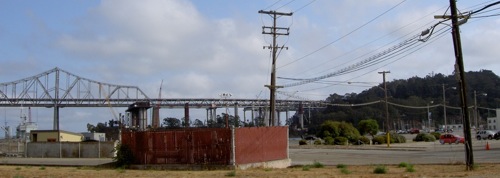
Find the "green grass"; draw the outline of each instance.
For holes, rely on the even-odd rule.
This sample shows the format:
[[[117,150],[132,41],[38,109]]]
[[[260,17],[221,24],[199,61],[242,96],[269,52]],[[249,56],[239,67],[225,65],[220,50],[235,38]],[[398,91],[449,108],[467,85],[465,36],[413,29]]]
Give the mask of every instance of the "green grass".
[[[374,170],[373,172],[376,174],[383,174],[387,173],[387,168],[384,166],[377,166]]]
[[[24,178],[24,177],[20,175],[16,175],[12,178]]]
[[[405,162],[401,162],[398,166],[399,168],[408,167],[409,164]]]
[[[340,169],[345,168],[348,166],[344,164],[338,164],[336,167]]]
[[[313,168],[323,168],[324,166],[322,163],[315,161],[314,162],[312,165]]]
[[[118,173],[125,173],[126,172],[125,168],[121,167],[120,167],[116,169]]]
[[[309,171],[311,167],[310,165],[304,165],[302,168],[303,171]]]
[[[341,168],[340,171],[341,169],[341,173],[346,174],[351,174],[351,170],[350,172],[347,168]]]
[[[46,169],[45,166],[42,165],[39,169],[40,170],[45,170]]]
[[[230,177],[235,177],[236,175],[236,171],[233,170],[233,171],[226,173],[225,176]]]
[[[15,170],[21,170],[21,168],[20,167],[16,167]]]
[[[406,166],[406,172],[415,172],[415,170],[413,166],[413,165],[410,164]]]

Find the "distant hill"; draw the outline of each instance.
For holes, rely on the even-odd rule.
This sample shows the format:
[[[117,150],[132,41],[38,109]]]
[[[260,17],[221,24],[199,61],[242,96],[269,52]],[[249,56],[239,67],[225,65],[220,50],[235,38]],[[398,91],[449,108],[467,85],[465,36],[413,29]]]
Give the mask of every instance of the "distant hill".
[[[398,104],[398,106],[394,105],[389,105],[389,112],[391,127],[398,129],[421,128],[422,124],[428,124],[427,115],[427,104],[431,115],[431,126],[436,127],[444,124],[443,91],[443,83],[445,87],[446,101],[447,109],[446,114],[447,124],[461,124],[460,109],[459,85],[455,75],[446,75],[438,73],[433,75],[428,75],[422,78],[417,76],[406,79],[401,79],[387,82],[388,102]],[[466,80],[469,106],[474,106],[474,91],[476,91],[476,96],[480,118],[477,124],[486,124],[486,117],[490,117],[494,116],[495,112],[486,108],[493,109],[499,107],[500,101],[500,77],[490,70],[483,70],[479,71],[471,71],[466,73]],[[374,119],[378,121],[382,130],[385,123],[385,105],[382,101],[378,103],[364,106],[344,107],[346,106],[331,106],[323,110],[317,110],[311,114],[311,118],[306,123],[310,133],[314,133],[317,127],[326,120],[331,120],[351,122],[356,126],[360,120],[367,119]],[[333,104],[360,104],[383,100],[384,96],[383,84],[379,85],[358,93],[337,94],[336,92],[325,99]],[[475,115],[472,109],[470,111],[472,117]],[[297,124],[295,118],[291,125]],[[475,124],[474,119],[471,119],[471,124]]]

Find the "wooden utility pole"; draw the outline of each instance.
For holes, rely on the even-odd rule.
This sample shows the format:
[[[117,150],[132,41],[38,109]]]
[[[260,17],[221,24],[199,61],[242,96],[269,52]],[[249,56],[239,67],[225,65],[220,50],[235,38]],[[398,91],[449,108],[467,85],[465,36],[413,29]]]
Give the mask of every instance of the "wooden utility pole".
[[[389,71],[381,71],[383,72],[378,72],[378,73],[383,75],[383,81],[385,97],[384,96],[385,104],[385,109],[386,121],[386,125],[387,143],[387,147],[390,147],[390,124],[389,120],[388,103],[387,89],[386,82],[386,74],[391,72]]]
[[[460,89],[461,107],[463,122],[465,142],[465,150],[466,154],[465,156],[466,162],[466,166],[467,170],[473,170],[473,164],[474,164],[472,143],[471,134],[470,121],[468,109],[467,96],[467,90],[465,76],[463,59],[460,34],[459,25],[463,23],[458,21],[459,17],[463,18],[465,16],[461,15],[459,16],[457,13],[456,0],[450,0],[450,6],[451,16],[435,16],[435,18],[447,18],[451,19],[452,23],[452,35],[454,47],[454,51],[456,59],[456,66],[459,71],[456,71],[459,76]]]
[[[276,100],[275,96],[276,90],[277,88],[281,88],[280,86],[276,86],[276,65],[277,53],[277,49],[284,49],[282,48],[288,49],[287,47],[281,46],[283,47],[278,47],[276,40],[279,35],[289,35],[289,28],[280,27],[276,27],[276,22],[278,17],[285,16],[290,16],[294,13],[286,13],[273,11],[269,11],[260,10],[258,13],[270,15],[273,19],[273,26],[271,27],[263,26],[262,29],[262,34],[268,34],[272,35],[273,39],[273,43],[272,46],[267,46],[267,48],[272,50],[272,64],[271,79],[271,83],[270,85],[266,85],[270,90],[270,121],[269,126],[273,126],[275,125],[276,113],[275,109],[276,107]],[[278,31],[285,30],[286,30],[286,33],[282,33]],[[264,50],[266,47],[265,45]],[[265,31],[268,30],[270,31]]]

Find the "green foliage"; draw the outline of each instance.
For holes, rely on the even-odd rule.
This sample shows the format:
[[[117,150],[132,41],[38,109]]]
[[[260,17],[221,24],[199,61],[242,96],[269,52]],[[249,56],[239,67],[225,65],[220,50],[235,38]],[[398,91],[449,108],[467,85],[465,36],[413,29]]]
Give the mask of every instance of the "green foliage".
[[[398,166],[399,168],[406,167],[409,165],[409,164],[405,162],[401,162]]]
[[[374,170],[373,172],[376,174],[383,174],[387,173],[387,168],[384,166],[377,166]]]
[[[427,142],[432,142],[436,141],[436,138],[432,135],[425,133],[420,133],[412,140],[418,142],[422,141]]]
[[[348,166],[344,164],[339,164],[335,167],[341,169],[341,168],[345,168]]]
[[[322,168],[325,166],[321,163],[316,161],[314,161],[312,165],[313,168]]]
[[[360,136],[356,142],[353,142],[354,146],[355,145],[369,144],[370,143],[370,139],[364,136],[361,136],[361,138]]]
[[[339,136],[334,139],[334,144],[337,145],[347,145],[348,141],[347,143],[348,139],[345,137]]]
[[[386,142],[386,136],[384,135],[377,135],[379,136],[375,136],[372,140],[372,143],[375,144],[385,144]]]
[[[324,143],[326,145],[333,145],[334,143],[334,138],[333,138],[330,136],[327,137],[323,139],[325,140]]]
[[[347,168],[341,168],[341,173],[346,174],[351,174],[351,170],[350,172]]]
[[[361,135],[365,135],[368,134],[372,136],[372,138],[376,135],[379,129],[379,126],[376,120],[372,119],[368,119],[364,120],[361,120],[358,124],[358,128]]]
[[[45,170],[46,169],[45,166],[42,165],[39,169],[40,170]]]
[[[299,141],[299,145],[307,145],[307,141],[303,139]]]
[[[415,172],[415,170],[413,166],[414,165],[409,164],[408,166],[407,164],[406,171],[407,172]]]
[[[327,120],[320,126],[318,134],[315,134],[319,137],[326,140],[327,137],[337,138],[338,137],[344,137],[351,142],[356,142],[357,140],[361,135],[360,135],[358,130],[350,123]],[[344,144],[346,143],[341,143]]]
[[[21,170],[21,168],[20,167],[16,167],[15,170]]]
[[[436,140],[440,140],[439,139],[441,135],[440,133],[436,132],[431,132],[433,133],[429,133],[434,136]]]
[[[235,177],[236,175],[236,171],[233,170],[233,171],[226,173],[225,176],[230,177]]]
[[[390,133],[391,143],[406,143],[406,137],[405,137],[402,135],[395,133]]]
[[[128,166],[133,163],[134,159],[132,151],[127,145],[120,144],[115,148],[117,152],[117,153],[115,157],[113,158],[116,167],[124,167]]]
[[[304,165],[302,168],[303,171],[309,171],[311,167],[310,165]]]
[[[314,145],[321,145],[322,144],[321,140],[317,139],[319,140],[315,140],[314,143]]]

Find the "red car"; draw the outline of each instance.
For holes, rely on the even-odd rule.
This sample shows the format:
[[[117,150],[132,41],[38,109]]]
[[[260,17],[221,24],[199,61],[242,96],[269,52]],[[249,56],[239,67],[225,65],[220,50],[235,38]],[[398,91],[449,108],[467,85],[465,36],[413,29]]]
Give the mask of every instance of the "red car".
[[[442,144],[449,143],[449,144],[454,143],[458,144],[459,143],[464,143],[465,140],[464,137],[459,136],[454,134],[444,134],[440,136],[439,142]]]

